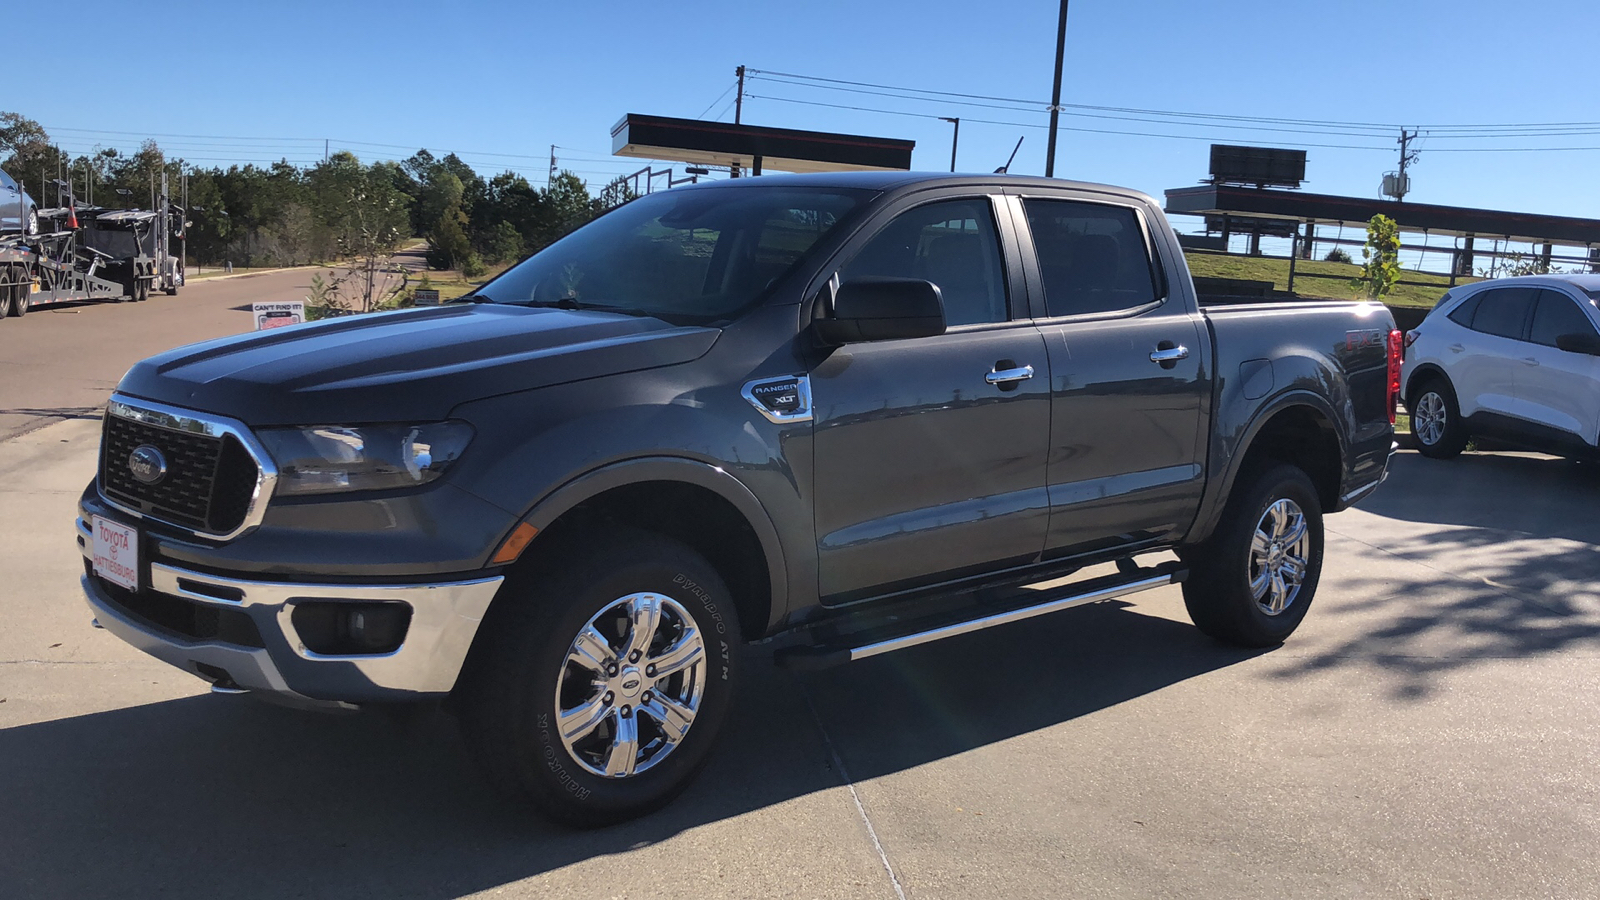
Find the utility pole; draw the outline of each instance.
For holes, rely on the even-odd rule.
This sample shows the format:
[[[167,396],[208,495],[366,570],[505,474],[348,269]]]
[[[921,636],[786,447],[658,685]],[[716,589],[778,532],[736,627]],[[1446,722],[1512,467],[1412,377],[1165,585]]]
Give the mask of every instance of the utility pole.
[[[1050,108],[1050,118],[1047,154],[1044,175],[1052,178],[1056,154],[1058,122],[1061,109],[1060,102],[1065,36],[1068,13],[1068,0],[1061,0],[1056,50],[1054,82]]]
[[[549,173],[547,179],[547,189],[552,185],[554,180],[557,176],[557,166],[556,145],[552,144],[550,151],[550,158]]]
[[[735,124],[741,124],[742,116],[742,102],[744,91],[746,68],[743,64],[736,68],[736,73],[738,81],[735,105]]]
[[[325,138],[325,146],[324,163],[327,163],[330,157],[330,140]]]
[[[1397,142],[1400,146],[1400,156],[1398,178],[1398,183],[1396,187],[1396,202],[1402,202],[1405,195],[1409,192],[1406,172],[1408,165],[1415,162],[1419,155],[1418,151],[1408,149],[1410,142],[1418,137],[1418,131],[1413,130],[1408,133],[1402,126],[1399,138]]]
[[[959,133],[960,117],[939,117],[944,121],[954,124],[954,131],[952,141],[952,146],[950,172],[956,172],[956,156]]]

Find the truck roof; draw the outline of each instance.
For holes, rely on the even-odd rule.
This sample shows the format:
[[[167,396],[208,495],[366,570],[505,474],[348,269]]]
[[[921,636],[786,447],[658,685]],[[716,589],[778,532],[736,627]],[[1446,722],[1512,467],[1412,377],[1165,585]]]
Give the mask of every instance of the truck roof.
[[[937,186],[943,184],[1023,187],[1050,186],[1113,194],[1155,202],[1151,197],[1137,190],[1109,185],[1038,176],[989,173],[967,173],[888,171],[857,171],[807,174],[780,174],[722,180],[694,185],[687,189],[752,188],[762,186],[832,187],[884,191]]]

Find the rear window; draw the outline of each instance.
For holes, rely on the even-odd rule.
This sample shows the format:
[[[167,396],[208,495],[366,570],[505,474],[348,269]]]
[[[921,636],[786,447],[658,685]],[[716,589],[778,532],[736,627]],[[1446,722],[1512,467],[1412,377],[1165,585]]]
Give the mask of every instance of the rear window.
[[[1148,246],[1136,213],[1128,207],[1057,200],[1027,199],[1023,201],[1041,272],[1048,316],[1053,317],[1126,310],[1159,300]]]
[[[1474,330],[1493,335],[1521,340],[1530,309],[1539,293],[1537,288],[1502,288],[1486,291],[1482,294],[1471,326]]]

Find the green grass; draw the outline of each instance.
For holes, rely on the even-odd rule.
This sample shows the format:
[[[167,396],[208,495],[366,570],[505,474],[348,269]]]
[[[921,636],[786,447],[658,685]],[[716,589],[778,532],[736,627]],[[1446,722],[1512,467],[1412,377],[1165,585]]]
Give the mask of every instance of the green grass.
[[[1186,260],[1194,276],[1241,279],[1272,282],[1279,291],[1288,290],[1288,260],[1205,253],[1186,253]],[[1300,259],[1296,264],[1295,293],[1302,297],[1348,300],[1365,298],[1364,292],[1350,284],[1360,273],[1359,265]],[[1389,305],[1432,308],[1449,288],[1449,277],[1424,274],[1408,270],[1401,274],[1403,282],[1423,282],[1423,284],[1397,284],[1383,301]],[[1481,279],[1465,277],[1458,279],[1458,284],[1474,282]],[[1333,275],[1337,278],[1302,277],[1308,273],[1315,275]]]
[[[467,279],[457,270],[427,270],[425,274],[428,281],[426,287],[438,290],[441,303],[462,296],[493,278],[509,268],[509,264],[491,266],[483,276]],[[422,282],[423,273],[418,273],[409,280],[408,290],[424,286]]]

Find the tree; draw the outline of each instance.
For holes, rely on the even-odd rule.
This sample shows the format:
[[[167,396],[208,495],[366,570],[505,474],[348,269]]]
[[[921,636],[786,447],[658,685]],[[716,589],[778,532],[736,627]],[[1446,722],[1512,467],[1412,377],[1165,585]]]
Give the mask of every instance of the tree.
[[[428,264],[434,269],[454,269],[459,267],[472,251],[471,243],[466,232],[467,219],[458,205],[453,205],[444,212],[439,221],[428,236],[429,249],[427,255]]]
[[[518,262],[522,257],[524,248],[522,236],[515,226],[506,221],[500,221],[488,236],[484,253],[485,258],[492,263]]]
[[[1371,218],[1367,229],[1368,237],[1362,251],[1363,260],[1361,276],[1353,282],[1355,287],[1366,291],[1369,300],[1376,301],[1387,295],[1399,279],[1401,271],[1398,259],[1400,240],[1398,227],[1394,220],[1380,214]]]

